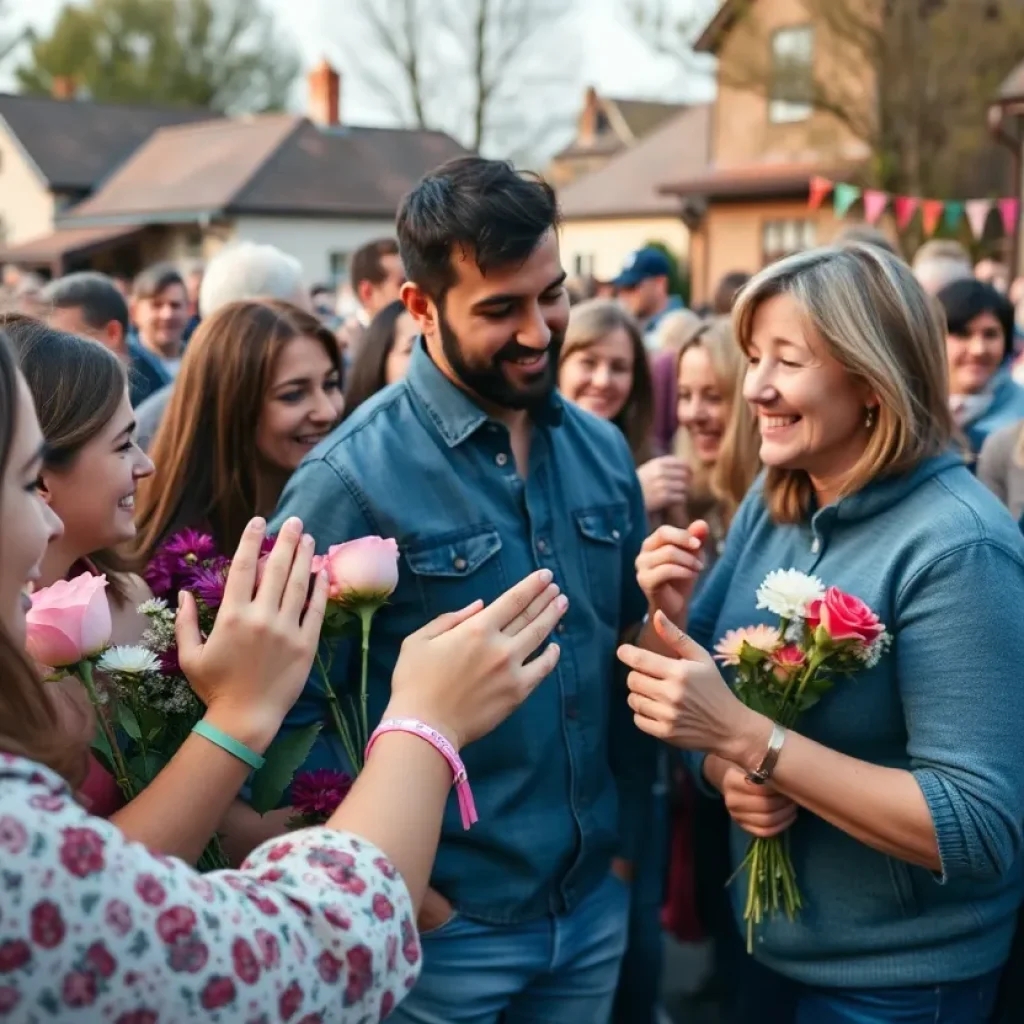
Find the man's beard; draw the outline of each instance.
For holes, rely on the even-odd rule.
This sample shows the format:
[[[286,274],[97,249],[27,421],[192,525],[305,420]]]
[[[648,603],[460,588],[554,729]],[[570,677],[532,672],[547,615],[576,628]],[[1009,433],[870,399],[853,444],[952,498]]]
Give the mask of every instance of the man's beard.
[[[527,383],[518,387],[508,379],[503,370],[503,364],[526,357],[538,357],[538,350],[521,345],[512,339],[483,366],[472,365],[465,358],[459,341],[443,313],[439,312],[438,324],[444,354],[453,372],[465,388],[487,403],[505,409],[528,410],[540,407],[547,403],[557,384],[559,355],[564,341],[564,332],[553,332],[547,349],[547,362],[543,369],[526,378]]]

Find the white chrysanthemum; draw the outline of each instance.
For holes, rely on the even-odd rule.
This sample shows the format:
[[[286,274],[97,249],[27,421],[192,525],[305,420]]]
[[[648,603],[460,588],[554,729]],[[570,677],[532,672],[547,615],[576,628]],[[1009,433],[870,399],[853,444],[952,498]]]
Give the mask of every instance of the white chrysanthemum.
[[[811,602],[824,597],[825,589],[822,583],[817,577],[811,576],[794,569],[770,571],[757,592],[757,608],[761,610],[765,609],[782,618],[791,620],[805,617],[807,607]]]
[[[122,676],[135,675],[143,675],[156,672],[160,669],[160,662],[153,652],[143,646],[118,646],[110,649],[104,653],[97,663],[97,667],[102,671],[109,674]]]
[[[151,598],[138,606],[137,610],[139,614],[148,617],[158,615],[166,611],[168,608],[167,602],[161,598]]]

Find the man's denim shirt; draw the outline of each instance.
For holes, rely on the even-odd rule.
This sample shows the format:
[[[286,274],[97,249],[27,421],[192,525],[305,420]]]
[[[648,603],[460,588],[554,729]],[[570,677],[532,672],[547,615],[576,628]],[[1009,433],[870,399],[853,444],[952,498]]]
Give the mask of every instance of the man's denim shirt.
[[[617,796],[611,761],[624,765],[623,778],[635,770],[629,746],[644,739],[634,727],[615,653],[621,631],[640,622],[647,606],[635,580],[634,562],[646,532],[644,505],[631,456],[620,430],[554,397],[534,418],[527,480],[518,476],[506,427],[492,420],[436,368],[420,342],[405,379],[373,397],[314,451],[294,474],[279,505],[275,526],[292,514],[301,517],[321,553],[332,544],[367,535],[395,536],[401,552],[399,584],[389,603],[374,619],[369,660],[370,725],[380,720],[389,696],[390,679],[403,638],[440,614],[462,608],[479,597],[488,603],[537,568],[549,568],[571,604],[554,638],[562,648],[558,667],[515,713],[489,735],[462,751],[481,821],[468,831],[462,829],[456,800],[449,801],[431,884],[464,914],[494,924],[518,922],[572,909],[605,878],[618,845]],[[284,731],[319,721],[325,724],[306,768],[345,767],[344,756],[315,676],[284,724]],[[345,641],[335,654],[334,687],[340,696],[358,688],[358,645]]]

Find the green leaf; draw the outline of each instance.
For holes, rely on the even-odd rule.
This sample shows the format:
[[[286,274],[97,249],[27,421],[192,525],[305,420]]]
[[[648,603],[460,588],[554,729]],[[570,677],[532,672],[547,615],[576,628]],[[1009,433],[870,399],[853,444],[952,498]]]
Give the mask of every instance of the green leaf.
[[[165,766],[167,761],[164,757],[153,751],[147,751],[145,755],[139,754],[131,758],[128,762],[128,767],[143,785],[148,785]]]
[[[264,814],[277,808],[295,774],[307,760],[321,728],[321,723],[314,723],[306,728],[292,732],[280,737],[272,743],[265,756],[265,764],[253,776],[250,804],[258,813]]]
[[[92,742],[92,749],[96,752],[101,755],[103,765],[110,773],[114,773],[113,754],[106,736],[101,729],[98,728]]]
[[[142,736],[142,732],[138,721],[132,709],[125,704],[120,703],[117,709],[118,723],[120,726],[129,737],[137,742],[141,740]]]

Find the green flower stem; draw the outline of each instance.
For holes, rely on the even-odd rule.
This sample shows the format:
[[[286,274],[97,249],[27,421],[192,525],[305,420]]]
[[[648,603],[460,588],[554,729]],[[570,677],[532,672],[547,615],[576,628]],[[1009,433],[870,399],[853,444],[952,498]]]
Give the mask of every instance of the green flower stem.
[[[86,689],[90,701],[97,715],[98,720],[110,747],[117,783],[126,800],[132,800],[136,795],[130,781],[126,765],[118,744],[115,732],[111,726],[105,709],[99,699],[93,677],[93,666],[89,660],[84,659],[76,666],[76,671]]]
[[[325,664],[318,650],[316,654],[315,663],[322,679],[333,722],[337,730],[354,771],[358,772],[361,766],[361,762],[357,755],[356,746],[351,736],[349,728],[342,715],[338,700],[330,681],[329,670],[329,665]]]
[[[364,750],[369,741],[368,720],[368,663],[370,632],[373,617],[379,605],[359,605],[358,612],[362,627],[361,648],[361,676],[359,700],[360,707],[361,737],[361,749]]]

